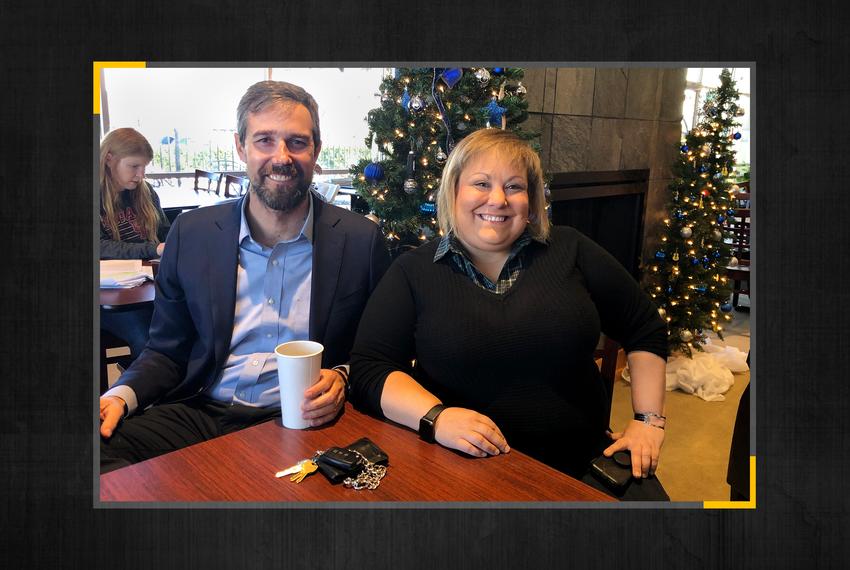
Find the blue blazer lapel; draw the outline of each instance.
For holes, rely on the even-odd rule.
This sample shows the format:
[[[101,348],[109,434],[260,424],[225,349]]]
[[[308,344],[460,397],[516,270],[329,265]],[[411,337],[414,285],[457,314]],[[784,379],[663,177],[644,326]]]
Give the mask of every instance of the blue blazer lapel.
[[[324,202],[311,194],[314,208],[313,263],[309,333],[309,338],[322,343],[327,326],[330,311],[337,289],[344,252],[346,238],[344,229],[337,227],[341,219],[325,206]]]
[[[238,239],[241,221],[241,210],[244,197],[234,203],[231,208],[222,208],[221,214],[214,219],[207,236],[208,260],[208,273],[207,278],[210,294],[214,352],[218,369],[226,360],[232,335],[235,305],[238,256]]]

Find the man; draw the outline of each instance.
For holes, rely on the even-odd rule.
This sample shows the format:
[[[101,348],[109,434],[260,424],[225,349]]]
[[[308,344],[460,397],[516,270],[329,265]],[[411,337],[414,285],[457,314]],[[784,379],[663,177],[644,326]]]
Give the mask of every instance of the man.
[[[304,393],[303,415],[314,427],[335,419],[345,399],[349,353],[364,305],[390,261],[377,226],[363,217],[325,203],[309,190],[321,145],[317,103],[302,88],[283,82],[264,81],[251,86],[238,104],[236,146],[250,180],[249,192],[237,201],[187,212],[178,217],[170,232],[156,281],[156,295],[149,344],[134,363],[100,399],[102,473],[271,419],[281,413],[274,348],[282,342],[309,338],[324,344],[320,380]]]

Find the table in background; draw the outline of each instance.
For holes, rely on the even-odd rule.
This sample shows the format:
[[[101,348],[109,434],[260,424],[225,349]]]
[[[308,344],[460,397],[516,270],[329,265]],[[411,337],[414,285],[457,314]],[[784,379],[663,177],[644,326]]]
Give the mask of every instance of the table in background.
[[[450,501],[455,502],[610,501],[614,499],[515,450],[507,454],[483,458],[473,458],[421,440],[416,433],[389,422],[379,420],[356,411],[347,403],[343,414],[331,424],[315,429],[293,430],[282,427],[277,419],[105,474],[100,476],[100,500],[107,501],[195,502],[200,501],[274,502],[331,501]],[[329,447],[347,445],[364,436],[369,437],[389,455],[389,468],[378,489],[358,491],[330,483],[318,472],[298,484],[290,482],[288,477],[275,478],[274,473]]]
[[[236,199],[217,195],[213,192],[197,191],[192,188],[176,187],[160,187],[154,189],[160,200],[160,206],[172,222],[181,211],[213,205],[223,202]]]

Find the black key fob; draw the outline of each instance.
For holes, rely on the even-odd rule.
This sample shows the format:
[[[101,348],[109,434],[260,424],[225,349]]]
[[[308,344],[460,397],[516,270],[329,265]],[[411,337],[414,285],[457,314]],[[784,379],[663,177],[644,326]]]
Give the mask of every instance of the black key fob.
[[[352,475],[357,472],[362,468],[362,460],[357,454],[350,450],[338,447],[331,447],[320,456],[317,461],[319,463],[324,463],[348,474]]]

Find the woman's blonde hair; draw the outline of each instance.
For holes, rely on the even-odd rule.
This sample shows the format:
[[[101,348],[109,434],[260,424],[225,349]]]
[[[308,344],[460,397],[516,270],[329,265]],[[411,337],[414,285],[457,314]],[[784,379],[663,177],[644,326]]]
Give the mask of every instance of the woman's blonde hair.
[[[463,139],[451,152],[443,171],[440,187],[436,203],[439,224],[444,233],[456,232],[454,209],[458,182],[463,169],[474,159],[484,152],[495,152],[505,159],[525,169],[528,183],[529,207],[529,218],[528,231],[534,239],[544,240],[549,236],[550,225],[546,212],[546,201],[542,168],[539,157],[527,142],[511,131],[492,128],[486,128],[474,132]]]
[[[120,240],[117,213],[121,208],[121,199],[120,194],[123,189],[116,186],[107,162],[109,154],[117,161],[130,156],[142,156],[150,163],[153,157],[152,147],[142,134],[131,128],[120,128],[112,131],[101,141],[100,154],[100,184],[101,202],[104,212],[103,223],[109,229],[114,240]],[[131,205],[137,214],[142,237],[148,241],[158,243],[157,230],[160,222],[158,212],[154,206],[150,187],[143,179],[134,190],[127,190],[131,199]]]

